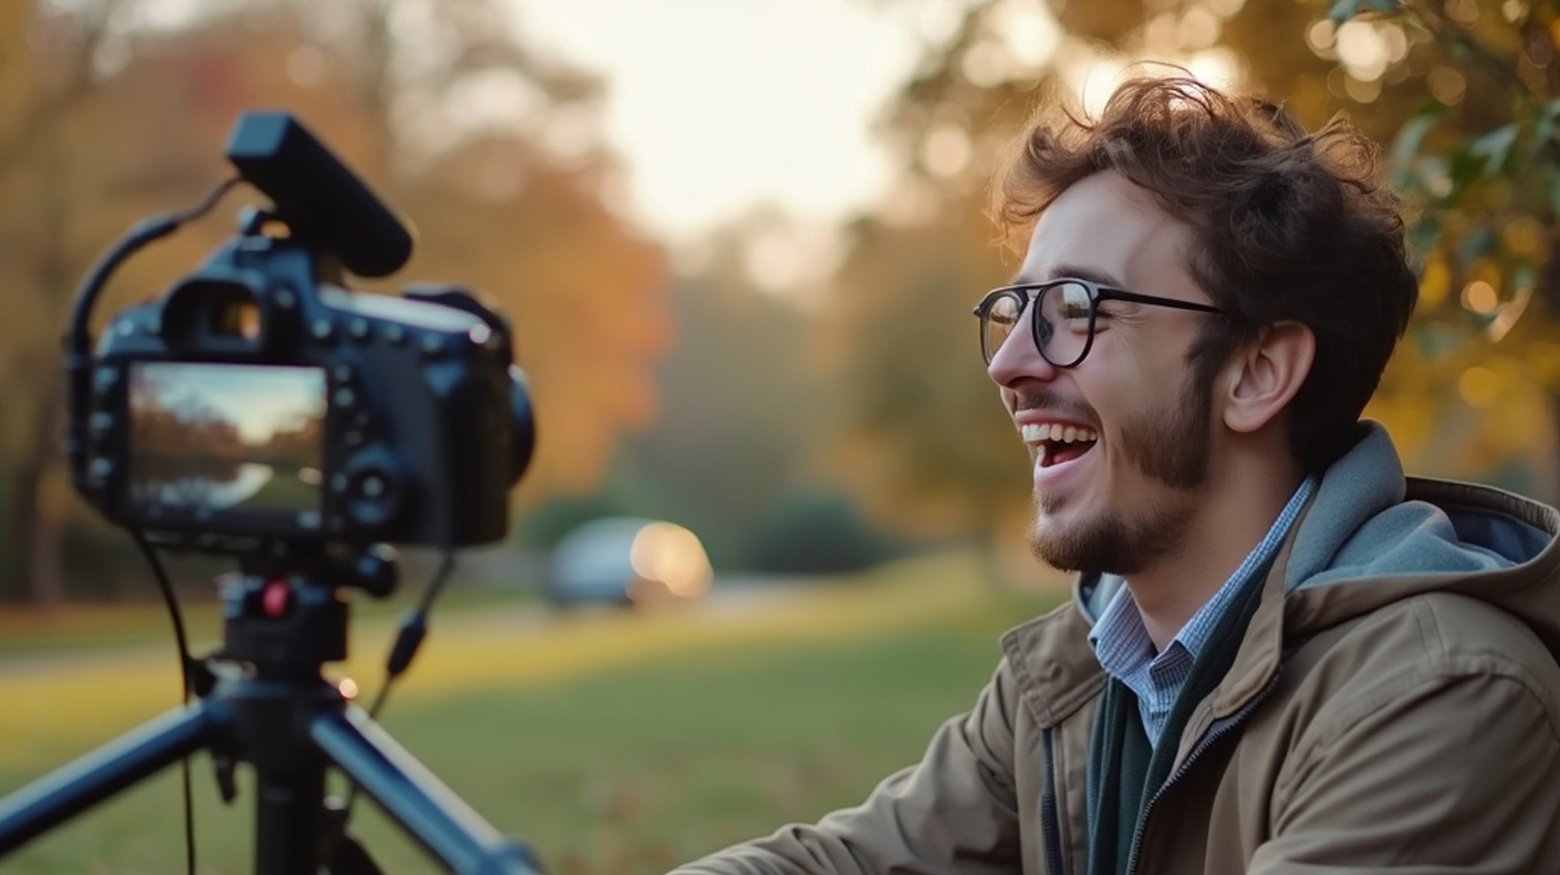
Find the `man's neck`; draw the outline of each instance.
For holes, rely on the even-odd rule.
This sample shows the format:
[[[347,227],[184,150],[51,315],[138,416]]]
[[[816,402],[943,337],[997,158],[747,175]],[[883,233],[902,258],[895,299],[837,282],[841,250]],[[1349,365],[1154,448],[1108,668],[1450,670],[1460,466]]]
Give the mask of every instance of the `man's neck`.
[[[1236,452],[1230,455],[1211,472],[1205,496],[1174,549],[1143,571],[1124,578],[1142,617],[1143,624],[1158,651],[1163,651],[1198,610],[1209,601],[1265,536],[1304,478],[1299,468],[1286,461],[1279,464]]]

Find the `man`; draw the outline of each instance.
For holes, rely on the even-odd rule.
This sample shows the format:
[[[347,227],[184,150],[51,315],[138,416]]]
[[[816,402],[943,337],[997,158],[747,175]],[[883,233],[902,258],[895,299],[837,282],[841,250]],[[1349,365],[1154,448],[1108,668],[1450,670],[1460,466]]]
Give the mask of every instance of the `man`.
[[[996,212],[1005,228],[1027,233],[1027,251],[1016,284],[990,292],[977,308],[989,374],[1033,461],[1036,556],[1081,574],[1073,602],[1003,637],[1004,658],[971,712],[940,729],[921,763],[887,779],[863,805],[690,864],[683,875],[703,873],[1491,873],[1560,873],[1560,554],[1557,511],[1489,488],[1405,478],[1387,434],[1358,418],[1409,318],[1416,294],[1395,199],[1374,184],[1374,149],[1342,122],[1309,136],[1271,104],[1228,98],[1191,80],[1129,81],[1095,121],[1032,128],[999,185]]]

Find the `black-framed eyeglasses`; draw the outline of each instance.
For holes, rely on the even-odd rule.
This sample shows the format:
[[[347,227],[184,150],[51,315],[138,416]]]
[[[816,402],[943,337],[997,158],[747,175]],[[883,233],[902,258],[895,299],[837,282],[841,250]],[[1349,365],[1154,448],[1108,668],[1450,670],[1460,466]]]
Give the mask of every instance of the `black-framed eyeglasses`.
[[[972,311],[980,319],[981,347],[984,360],[988,364],[1019,323],[1028,307],[1034,343],[1046,361],[1057,368],[1070,368],[1079,364],[1089,353],[1094,337],[1100,302],[1113,300],[1223,315],[1224,311],[1211,305],[1135,293],[1074,278],[1062,278],[1051,281],[1004,286],[991,290]]]

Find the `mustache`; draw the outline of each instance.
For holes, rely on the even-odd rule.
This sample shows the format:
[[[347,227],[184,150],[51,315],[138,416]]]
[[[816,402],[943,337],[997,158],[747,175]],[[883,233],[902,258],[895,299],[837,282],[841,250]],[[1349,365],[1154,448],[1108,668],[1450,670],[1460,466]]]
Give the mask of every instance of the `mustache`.
[[[1098,425],[1098,420],[1092,408],[1082,402],[1063,398],[1048,388],[1020,392],[1016,395],[1014,413],[1038,409],[1045,409],[1057,414],[1066,416],[1091,425]]]

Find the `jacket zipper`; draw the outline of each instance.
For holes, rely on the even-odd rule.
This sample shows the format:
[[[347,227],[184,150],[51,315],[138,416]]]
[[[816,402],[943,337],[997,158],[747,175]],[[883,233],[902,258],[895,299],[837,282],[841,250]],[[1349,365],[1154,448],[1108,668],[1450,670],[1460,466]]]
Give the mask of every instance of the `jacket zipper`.
[[[1063,860],[1056,793],[1053,736],[1054,729],[1047,728],[1042,735],[1043,745],[1046,767],[1041,804],[1041,816],[1045,850],[1046,872],[1050,875],[1063,875]]]
[[[1140,851],[1149,817],[1155,804],[1161,799],[1172,785],[1186,774],[1198,758],[1220,739],[1239,727],[1278,684],[1279,673],[1275,672],[1261,691],[1238,712],[1205,736],[1181,764],[1157,790],[1146,805],[1135,829],[1129,853],[1125,875],[1135,875]]]

